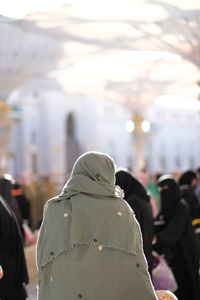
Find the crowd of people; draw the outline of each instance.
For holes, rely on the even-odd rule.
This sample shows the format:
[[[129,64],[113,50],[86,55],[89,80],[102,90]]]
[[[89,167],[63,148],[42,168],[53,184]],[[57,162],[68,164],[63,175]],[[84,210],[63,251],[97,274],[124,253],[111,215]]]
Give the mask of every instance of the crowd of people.
[[[199,272],[200,252],[200,169],[187,171],[177,175],[169,174],[156,174],[149,180],[125,169],[116,169],[114,160],[108,155],[97,152],[88,152],[81,156],[74,165],[70,178],[59,195],[47,201],[44,207],[44,215],[37,242],[37,251],[36,260],[38,271],[38,300],[71,299],[125,300],[158,299],[200,300],[200,276]],[[0,300],[23,300],[27,298],[26,286],[29,282],[24,249],[26,242],[26,226],[32,227],[31,209],[30,204],[19,184],[3,176],[0,180]],[[167,283],[172,278],[164,278],[157,274],[158,257],[162,258],[172,273],[175,284],[172,289]]]

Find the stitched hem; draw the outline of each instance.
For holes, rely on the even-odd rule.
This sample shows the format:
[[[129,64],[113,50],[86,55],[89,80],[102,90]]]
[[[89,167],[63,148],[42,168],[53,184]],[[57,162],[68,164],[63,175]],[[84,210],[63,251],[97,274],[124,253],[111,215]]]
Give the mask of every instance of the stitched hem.
[[[102,246],[103,249],[110,249],[119,251],[123,252],[127,254],[136,255],[136,252],[132,252],[127,250],[112,246],[105,246],[101,244],[97,243],[76,243],[70,248],[61,250],[58,254],[51,258],[45,263],[40,266],[39,269],[40,270],[42,271],[47,265],[51,263],[58,257],[67,252],[70,252],[73,248],[83,246],[90,246],[97,247]]]

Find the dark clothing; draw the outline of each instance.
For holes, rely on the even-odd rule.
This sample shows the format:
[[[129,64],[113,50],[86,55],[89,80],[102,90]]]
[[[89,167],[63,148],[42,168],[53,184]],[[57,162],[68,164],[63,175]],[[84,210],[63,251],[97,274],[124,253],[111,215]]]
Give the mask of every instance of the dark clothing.
[[[196,214],[196,209],[198,204],[198,200],[193,190],[187,185],[182,185],[181,187],[180,185],[181,194],[184,199],[185,199],[188,204],[190,212],[190,213],[192,220],[195,218]]]
[[[155,222],[155,230],[157,238],[157,242],[153,248],[159,253],[164,253],[172,269],[178,285],[178,290],[176,294],[179,300],[200,300],[200,291],[198,277],[198,270],[199,266],[197,245],[193,229],[191,224],[191,220],[187,203],[183,200],[181,200],[178,205],[176,210],[173,216],[166,222],[164,217],[161,213],[157,218]]]
[[[22,194],[23,195],[15,196],[15,197],[17,201],[18,205],[19,206],[22,217],[22,219],[27,221],[27,224],[31,227],[32,222],[31,222],[30,205],[30,204],[24,195]]]
[[[194,190],[194,192],[197,198],[199,203],[200,203],[200,182],[199,180]]]
[[[16,182],[13,186],[13,188],[12,193],[16,200],[18,204],[20,211],[22,219],[22,220],[26,220],[27,224],[31,227],[32,226],[31,209],[30,201],[29,201],[21,188],[22,187],[18,184]]]
[[[13,196],[12,193],[13,185],[10,180],[9,180],[5,178],[0,178],[0,194],[7,203],[14,213],[17,219],[20,224],[22,223],[21,212],[20,214],[20,209],[16,200]]]
[[[181,195],[180,190],[178,185],[172,177],[171,175],[163,175],[158,179],[158,183],[159,187],[161,190],[161,208],[164,219],[166,223],[175,215],[178,209],[179,204],[181,200]]]
[[[153,215],[151,206],[147,192],[141,183],[129,173],[125,171],[118,171],[116,174],[116,183],[124,192],[124,198],[129,204],[133,210],[135,214],[136,218],[140,225],[141,230],[143,239],[143,247],[146,258],[148,263],[149,271],[152,272],[152,251],[153,229]]]
[[[193,228],[194,228],[197,239],[199,246],[199,254],[200,252],[200,203],[198,203],[196,207],[195,214],[195,216],[192,222]]]
[[[129,204],[133,210],[135,214],[137,221],[139,222],[142,234],[143,242],[143,247],[145,256],[147,260],[150,273],[151,273],[152,269],[152,243],[154,231],[153,228],[153,220],[152,209],[150,203],[146,200],[137,196],[131,195],[126,199],[125,199]]]
[[[189,206],[191,216],[192,220],[195,218],[196,212],[196,207],[198,203],[198,200],[195,194],[194,189],[194,185],[196,182],[197,178],[196,173],[191,170],[187,170],[189,171],[184,172],[179,179],[179,183],[182,197],[186,200]]]
[[[4,274],[3,278],[0,281],[0,300],[22,300],[26,299],[26,291],[24,285],[28,283],[28,277],[26,264],[25,259],[21,234],[16,218],[14,214],[6,202],[0,197],[0,264],[2,267]]]
[[[185,199],[188,205],[190,212],[191,220],[196,236],[198,244],[199,254],[200,256],[200,204],[197,197],[195,193],[195,189],[191,187],[192,180],[196,178],[196,174],[194,172],[190,171],[183,173],[183,174],[179,180],[180,188],[182,197]]]
[[[185,172],[180,176],[179,181],[180,186],[185,185],[193,186],[192,185],[192,183],[195,178],[195,181],[197,177],[196,173],[191,170],[189,170]]]
[[[0,194],[2,197],[6,202],[11,209],[15,216],[18,222],[19,226],[23,239],[25,238],[25,235],[23,227],[23,223],[21,214],[20,209],[18,205],[17,201],[15,197],[13,197],[12,193],[13,185],[11,181],[5,178],[0,178]]]

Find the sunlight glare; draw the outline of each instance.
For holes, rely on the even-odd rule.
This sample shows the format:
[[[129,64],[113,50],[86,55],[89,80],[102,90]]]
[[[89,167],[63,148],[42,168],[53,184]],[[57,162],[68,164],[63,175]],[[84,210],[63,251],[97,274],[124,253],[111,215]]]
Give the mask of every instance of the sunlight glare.
[[[185,98],[181,98],[175,95],[163,95],[155,99],[155,103],[157,106],[166,107],[183,109],[200,110],[200,104],[199,100],[195,99]]]

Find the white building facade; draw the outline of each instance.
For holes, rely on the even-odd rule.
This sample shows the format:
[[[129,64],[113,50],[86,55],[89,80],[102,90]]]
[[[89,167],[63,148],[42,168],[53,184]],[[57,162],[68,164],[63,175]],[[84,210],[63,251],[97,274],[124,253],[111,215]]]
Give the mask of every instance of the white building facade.
[[[55,86],[49,85],[49,89],[31,85],[10,97],[9,102],[13,108],[11,137],[9,147],[9,171],[15,178],[23,178],[29,181],[33,177],[48,176],[52,177],[59,182],[65,181],[70,174],[73,165],[77,157],[83,153],[90,150],[100,151],[111,155],[115,160],[118,167],[132,168],[134,163],[134,154],[133,137],[125,128],[126,121],[130,118],[130,112],[122,106],[104,99],[94,99],[80,95],[66,95],[59,86]]]
[[[29,181],[33,178],[44,176],[52,177],[55,181],[63,183],[69,177],[73,165],[78,156],[85,152],[94,150],[109,154],[115,159],[117,166],[135,170],[137,166],[137,140],[134,133],[128,132],[125,127],[127,120],[132,119],[134,114],[122,105],[103,99],[97,99],[87,96],[66,94],[55,80],[48,79],[33,82],[11,96],[8,102],[13,108],[12,119],[12,127],[9,146],[9,165],[8,172],[15,177]],[[143,113],[142,118],[148,120],[151,125],[149,133],[143,133],[144,143],[143,156],[149,173],[181,172],[188,169],[194,169],[200,165],[200,114],[198,109],[190,109],[161,106],[153,104]]]
[[[200,110],[196,109],[180,107],[164,107],[153,104],[146,112],[146,118],[151,122],[151,129],[146,141],[146,157],[148,168],[151,173],[162,172],[160,173],[173,172],[182,172],[189,169],[196,169],[200,164]]]

